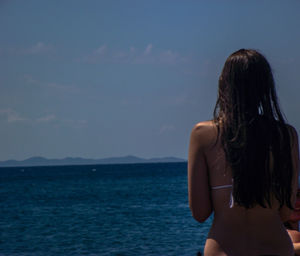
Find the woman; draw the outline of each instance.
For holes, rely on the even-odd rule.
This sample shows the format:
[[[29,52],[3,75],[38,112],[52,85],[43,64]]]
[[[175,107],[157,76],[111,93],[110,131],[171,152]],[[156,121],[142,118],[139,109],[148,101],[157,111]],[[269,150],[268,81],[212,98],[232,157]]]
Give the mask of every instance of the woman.
[[[200,122],[192,129],[189,149],[188,172],[189,202],[193,217],[200,222],[204,222],[214,211],[214,220],[206,241],[204,252],[204,256],[246,256],[271,255],[290,256],[294,255],[293,245],[283,224],[289,217],[295,203],[298,181],[298,164],[299,158],[297,133],[293,127],[286,124],[278,106],[271,68],[266,59],[258,51],[241,49],[229,56],[226,61],[219,80],[219,94],[214,113],[213,121]]]

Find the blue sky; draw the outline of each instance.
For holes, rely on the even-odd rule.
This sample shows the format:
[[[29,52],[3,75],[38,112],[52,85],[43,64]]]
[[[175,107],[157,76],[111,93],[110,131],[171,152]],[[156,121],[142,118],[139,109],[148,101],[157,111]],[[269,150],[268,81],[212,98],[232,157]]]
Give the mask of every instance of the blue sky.
[[[281,105],[289,122],[299,131],[300,125],[299,109],[300,25],[299,13],[300,1],[177,1],[137,0],[117,1],[113,0],[101,1],[39,1],[7,1],[1,0],[0,8],[0,160],[23,159],[33,156],[42,156],[50,158],[62,158],[68,156],[98,158],[133,154],[142,157],[156,157],[173,156],[187,158],[190,129],[199,121],[211,119],[216,99],[218,77],[227,56],[239,48],[252,48],[260,50],[267,57],[273,68]]]

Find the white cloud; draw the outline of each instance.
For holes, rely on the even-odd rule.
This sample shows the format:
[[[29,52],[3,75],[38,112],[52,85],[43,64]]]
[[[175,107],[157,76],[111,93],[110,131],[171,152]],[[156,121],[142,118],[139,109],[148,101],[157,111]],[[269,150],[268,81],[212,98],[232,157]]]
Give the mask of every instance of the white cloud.
[[[188,101],[188,95],[184,93],[181,94],[177,96],[173,99],[174,104],[177,105],[186,104]]]
[[[53,82],[48,82],[48,83],[46,82],[45,84],[47,87],[54,88],[62,90],[67,90],[72,91],[70,90],[74,91],[75,87],[70,85],[66,85],[60,84]]]
[[[167,124],[163,124],[165,125],[162,125],[159,131],[159,134],[161,134],[173,131],[175,130],[175,127],[173,125]]]
[[[78,122],[77,123],[82,125],[87,124],[87,120],[81,119],[76,121]]]
[[[25,76],[24,74],[24,78],[27,83],[38,86],[51,88],[60,90],[64,90],[68,92],[78,92],[78,88],[77,88],[73,85],[67,85],[54,82],[45,82],[34,79],[31,75],[26,74]]]
[[[58,121],[55,126],[58,127],[65,126],[63,127],[78,128],[83,128],[87,125],[88,121],[84,119],[76,119],[78,120],[70,119],[61,119],[60,121],[59,119],[59,123]]]
[[[0,48],[0,56],[11,56],[9,55],[16,56],[37,55],[42,54],[49,53],[53,52],[54,49],[52,45],[51,44],[47,44],[43,42],[40,41],[26,48],[22,47],[14,47],[13,45],[9,47],[4,48]]]
[[[166,63],[174,64],[175,63],[179,60],[179,55],[171,50],[169,48],[169,50],[162,52],[160,56],[160,61]]]
[[[46,44],[42,42],[37,42],[37,43],[28,49],[26,50],[25,51],[26,54],[37,54],[44,53],[48,52],[52,50],[52,47],[51,46]]]
[[[98,55],[102,55],[105,54],[107,48],[106,45],[103,45],[101,46],[97,49],[94,51],[94,54]]]
[[[130,49],[130,53],[134,53],[135,51],[135,47],[131,46]]]
[[[141,98],[137,98],[134,97],[130,98],[123,98],[120,102],[121,105],[124,106],[137,106],[142,104],[142,100]]]
[[[46,115],[48,116],[41,117],[36,120],[38,122],[48,122],[52,121],[56,119],[56,116],[52,114],[50,115]]]
[[[145,64],[158,63],[167,65],[181,63],[188,61],[188,58],[185,57],[174,51],[170,49],[166,50],[161,50],[157,49],[157,50],[154,54],[153,50],[153,46],[150,42],[143,50],[135,48],[134,46],[130,46],[127,50],[117,50],[107,51],[107,46],[103,45],[98,48],[91,53],[80,58],[75,59],[76,62],[83,62],[93,64],[100,63],[98,62],[107,63],[105,62],[112,63],[117,63],[140,64]]]
[[[36,124],[46,124],[46,123],[50,125],[50,124],[54,126],[55,127],[68,126],[66,127],[79,128],[83,127],[87,124],[87,120],[81,119],[74,120],[74,119],[63,118],[59,118],[54,114],[49,114],[36,119],[35,120]]]
[[[149,55],[151,52],[153,47],[152,44],[148,44],[144,52],[145,55]]]
[[[121,51],[113,54],[113,59],[118,61],[127,60],[128,60],[128,56],[129,57],[127,52]]]
[[[27,120],[27,119],[23,117],[18,113],[14,110],[9,108],[7,109],[0,109],[0,116],[4,116],[7,122],[10,123],[21,121],[23,121]]]
[[[3,108],[5,109],[0,109],[0,120],[4,121],[8,123],[15,123],[26,122],[27,124],[36,125],[46,124],[49,126],[59,127],[60,126],[66,126],[76,128],[81,128],[85,126],[88,122],[87,120],[83,119],[76,119],[78,120],[63,118],[59,118],[54,114],[50,114],[42,116],[38,118],[26,118],[21,115],[16,111],[10,108]]]
[[[104,59],[102,58],[106,55],[107,51],[107,46],[105,45],[101,45],[91,53],[87,55],[86,55],[81,58],[76,59],[76,62],[82,62],[89,63],[93,64],[98,62],[99,61]]]
[[[27,83],[34,84],[39,84],[39,82],[37,80],[33,79],[34,78],[30,75],[26,74],[25,73],[24,78]]]

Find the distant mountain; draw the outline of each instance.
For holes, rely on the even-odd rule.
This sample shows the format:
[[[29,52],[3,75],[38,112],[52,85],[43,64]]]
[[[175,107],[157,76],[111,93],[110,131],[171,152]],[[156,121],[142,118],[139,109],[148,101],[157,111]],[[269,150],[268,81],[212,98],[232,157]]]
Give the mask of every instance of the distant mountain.
[[[153,163],[176,162],[186,162],[186,160],[184,159],[173,157],[153,158],[147,159],[129,155],[122,157],[114,157],[99,159],[89,159],[77,157],[68,157],[61,159],[49,159],[42,157],[33,157],[20,161],[14,160],[0,161],[0,167],[6,167],[41,166],[46,166],[57,165],[55,166],[64,165],[77,165],[100,164],[118,164],[141,163]]]

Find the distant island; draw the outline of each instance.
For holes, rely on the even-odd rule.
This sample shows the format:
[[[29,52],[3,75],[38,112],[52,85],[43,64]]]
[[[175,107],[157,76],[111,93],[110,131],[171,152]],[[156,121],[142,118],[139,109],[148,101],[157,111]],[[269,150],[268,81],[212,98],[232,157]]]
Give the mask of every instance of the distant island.
[[[48,166],[75,165],[84,165],[107,164],[122,164],[145,163],[156,163],[179,162],[186,162],[186,160],[184,159],[173,157],[151,158],[147,159],[129,155],[130,156],[118,157],[114,157],[99,159],[89,159],[77,157],[68,157],[61,159],[49,159],[42,157],[33,157],[23,160],[19,161],[15,160],[0,161],[0,167],[14,167],[37,166]]]

